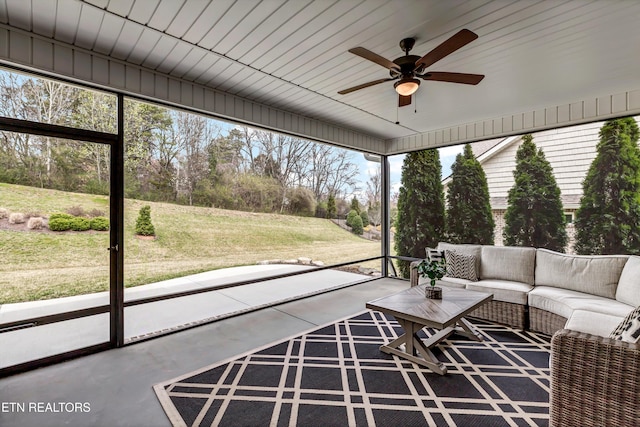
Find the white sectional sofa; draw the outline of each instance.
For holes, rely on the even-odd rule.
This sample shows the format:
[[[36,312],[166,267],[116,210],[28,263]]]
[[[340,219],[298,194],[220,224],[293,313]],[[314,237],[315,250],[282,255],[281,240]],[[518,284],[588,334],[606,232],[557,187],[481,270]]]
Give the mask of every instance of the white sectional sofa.
[[[591,256],[568,255],[544,249],[471,245],[456,245],[441,243],[437,246],[440,251],[454,251],[465,256],[455,255],[457,263],[462,258],[468,265],[464,268],[447,268],[457,274],[471,271],[476,280],[462,277],[445,277],[437,284],[489,292],[495,296],[492,301],[470,314],[477,317],[551,335],[550,427],[603,427],[640,426],[640,344],[637,340],[640,304],[640,257],[623,255]],[[412,267],[411,285],[425,282]],[[626,330],[626,338],[621,336],[621,330]]]
[[[537,249],[535,286],[528,296],[530,329],[550,334],[564,328],[604,336],[608,336],[627,315],[640,304],[640,281],[629,280],[629,272],[640,258],[623,255],[588,256],[567,255],[543,249]],[[634,287],[637,301],[633,305],[633,291]]]
[[[467,256],[466,262],[474,262],[477,281],[462,277],[446,276],[437,284],[493,293],[493,301],[472,313],[473,316],[551,335],[562,328],[604,336],[608,336],[619,323],[634,309],[640,305],[640,257],[624,255],[585,256],[564,254],[544,249],[485,245],[465,245],[440,242],[437,249],[443,252],[450,251]],[[427,283],[428,279],[418,278],[417,283]],[[448,267],[449,272],[457,269]],[[412,268],[412,275],[418,273]]]

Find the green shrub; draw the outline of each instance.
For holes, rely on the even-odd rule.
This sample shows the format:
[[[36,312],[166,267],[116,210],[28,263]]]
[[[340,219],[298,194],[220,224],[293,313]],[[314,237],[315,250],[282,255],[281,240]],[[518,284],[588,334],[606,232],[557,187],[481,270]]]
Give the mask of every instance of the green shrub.
[[[55,214],[51,214],[49,218],[50,221],[53,220],[61,218],[68,219],[73,219],[74,217],[73,215],[65,213],[53,213]]]
[[[316,199],[314,193],[310,190],[303,187],[299,187],[288,190],[287,194],[288,200],[288,204],[287,209],[289,213],[301,216],[313,216],[316,206]]]
[[[363,225],[366,226],[370,224],[369,216],[367,211],[363,210],[360,213],[360,215]]]
[[[109,228],[109,221],[106,217],[100,216],[96,217],[95,217],[90,220],[90,226],[92,230],[101,231],[107,231]]]
[[[62,213],[55,213],[50,216],[48,224],[50,230],[55,231],[66,231],[71,229],[71,224],[75,217],[73,215]]]
[[[316,206],[315,213],[315,217],[320,218],[327,218],[327,203],[323,201],[318,203]]]
[[[150,209],[151,209],[149,205],[147,205],[140,208],[139,215],[136,221],[135,231],[137,235],[148,236],[155,236],[155,231],[154,227],[151,222]]]
[[[242,174],[236,179],[226,178],[214,187],[211,194],[211,202],[212,206],[225,209],[259,212],[279,212],[282,206],[282,188],[275,178]]]
[[[90,229],[91,227],[91,220],[87,218],[81,217],[74,217],[70,222],[71,230],[76,231],[86,231]]]
[[[346,223],[348,226],[353,227],[353,220],[356,218],[354,217],[359,217],[359,215],[357,211],[352,209],[348,214],[346,219]]]
[[[352,232],[357,235],[362,235],[363,233],[363,223],[361,218],[358,214],[353,218],[351,228],[352,228]]]

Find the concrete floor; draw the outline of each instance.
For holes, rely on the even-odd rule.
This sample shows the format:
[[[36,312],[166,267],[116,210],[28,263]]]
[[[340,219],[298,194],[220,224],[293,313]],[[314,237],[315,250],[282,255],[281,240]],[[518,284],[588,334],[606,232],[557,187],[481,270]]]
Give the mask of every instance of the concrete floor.
[[[366,276],[349,272],[327,269],[304,274],[259,282],[236,287],[215,289],[208,292],[128,307],[124,311],[124,324],[125,340],[147,336],[207,319],[220,318],[284,302],[361,281]],[[6,367],[109,341],[109,313],[97,315],[22,329],[0,334],[0,368]],[[256,265],[221,269],[125,289],[125,301],[203,288],[214,288],[236,281],[247,281],[277,275],[309,270],[309,266],[287,265]],[[109,304],[109,296],[107,292],[38,301],[0,305],[0,323],[15,321]]]
[[[159,338],[88,356],[6,378],[0,380],[0,427],[92,426],[161,427],[171,425],[152,390],[153,385],[264,345],[362,311],[367,301],[405,289],[410,285],[405,281],[385,278],[274,306]],[[64,412],[65,403],[79,404],[82,411]]]

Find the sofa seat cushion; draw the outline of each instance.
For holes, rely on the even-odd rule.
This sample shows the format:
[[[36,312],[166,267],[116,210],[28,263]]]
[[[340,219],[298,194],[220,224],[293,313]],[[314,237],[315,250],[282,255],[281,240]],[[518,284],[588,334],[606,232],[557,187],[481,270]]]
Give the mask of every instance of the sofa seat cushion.
[[[529,285],[534,285],[535,262],[536,256],[536,249],[531,247],[523,247],[501,246],[486,245],[481,248],[480,275],[482,280],[493,279],[525,283]]]
[[[535,286],[549,286],[587,293],[613,299],[615,298],[617,285],[629,255],[597,255],[592,256],[576,255],[569,255],[544,249],[538,249],[536,256],[535,279]]]
[[[623,269],[619,280],[616,292],[616,300],[634,306],[640,306],[640,257],[636,256],[630,256]]]
[[[576,331],[604,337],[609,337],[610,335],[622,321],[624,317],[584,310],[575,310],[569,318],[564,328]]]
[[[550,312],[569,319],[575,310],[582,310],[622,317],[623,319],[633,308],[633,307],[615,300],[585,293],[565,289],[543,286],[537,286],[528,294],[528,302],[529,306]]]
[[[526,305],[528,300],[527,294],[533,289],[533,286],[524,283],[502,280],[482,280],[477,282],[471,282],[466,285],[466,289],[482,292],[492,293],[494,300],[517,304]]]

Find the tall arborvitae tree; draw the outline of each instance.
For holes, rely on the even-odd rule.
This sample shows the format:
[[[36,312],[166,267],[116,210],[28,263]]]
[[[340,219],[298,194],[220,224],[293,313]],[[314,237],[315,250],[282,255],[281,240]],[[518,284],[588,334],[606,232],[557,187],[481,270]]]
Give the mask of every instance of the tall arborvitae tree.
[[[443,188],[441,180],[441,165],[438,151],[433,149],[406,154],[402,168],[401,183],[397,206],[398,211],[396,221],[395,246],[397,255],[419,258],[425,258],[425,248],[436,246],[443,236],[445,223],[445,208]],[[403,277],[409,277],[409,262],[402,261],[398,263]]]
[[[351,210],[353,210],[360,214],[361,210],[360,204],[357,198],[354,196],[351,202]]]
[[[462,154],[458,154],[452,168],[451,182],[448,187],[446,223],[447,227],[447,240],[452,243],[470,243],[490,245],[494,244],[494,221],[490,203],[488,186],[486,176],[482,167],[474,155],[471,146],[466,144]]]
[[[335,197],[333,194],[329,194],[327,204],[327,218],[331,219],[336,218],[337,215],[337,211]]]
[[[640,151],[638,147],[639,129],[634,117],[607,121],[600,130],[600,141],[597,146],[597,156],[591,164],[583,184],[583,193],[575,224],[577,232],[575,250],[581,254],[640,254]]]
[[[505,216],[505,225],[504,236],[506,245],[538,247],[563,252],[567,242],[566,223],[559,189],[556,182],[551,165],[546,159],[543,152],[537,148],[533,141],[532,135],[528,134],[522,137],[523,141],[516,154],[516,168],[513,173],[515,182],[508,194],[508,206]]]

